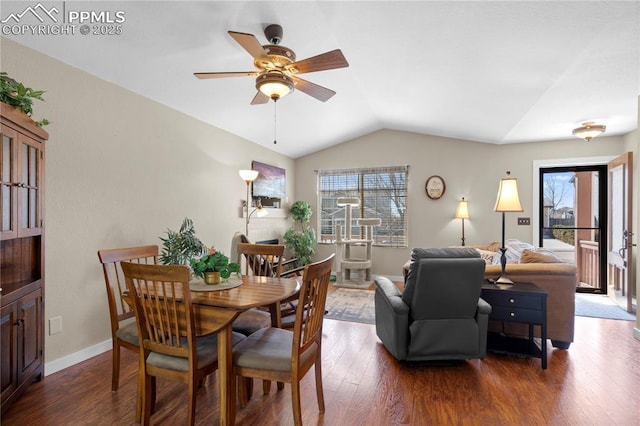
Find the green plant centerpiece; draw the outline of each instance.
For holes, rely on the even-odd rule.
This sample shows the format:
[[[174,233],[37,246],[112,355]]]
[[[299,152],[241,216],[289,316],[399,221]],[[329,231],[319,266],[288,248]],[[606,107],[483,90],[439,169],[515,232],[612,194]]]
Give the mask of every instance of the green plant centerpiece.
[[[203,278],[207,284],[216,284],[221,280],[227,280],[232,274],[240,271],[240,265],[237,263],[229,262],[229,258],[219,251],[217,251],[212,247],[208,253],[198,258],[191,259],[190,264],[191,267],[195,276]],[[216,277],[216,273],[220,275]]]
[[[316,238],[314,230],[309,225],[312,214],[311,205],[305,201],[296,201],[291,205],[290,212],[294,221],[293,227],[286,231],[284,235],[284,239],[287,247],[292,250],[295,256],[298,260],[298,266],[302,266],[311,263],[312,256],[315,252]]]
[[[2,102],[18,109],[28,116],[31,116],[33,109],[33,99],[44,101],[42,95],[46,92],[39,90],[35,90],[30,88],[8,76],[6,72],[0,72],[0,102]],[[50,124],[47,118],[35,123],[40,127]]]
[[[163,246],[159,257],[161,264],[169,264],[188,265],[191,259],[200,256],[206,252],[206,246],[197,238],[192,219],[185,218],[178,232],[168,229],[166,238],[159,237]]]

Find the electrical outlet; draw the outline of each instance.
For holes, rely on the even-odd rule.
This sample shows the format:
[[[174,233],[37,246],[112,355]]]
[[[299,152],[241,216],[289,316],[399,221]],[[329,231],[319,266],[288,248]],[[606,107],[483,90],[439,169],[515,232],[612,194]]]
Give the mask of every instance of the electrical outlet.
[[[62,332],[62,318],[60,315],[59,317],[55,317],[50,319],[49,322],[49,335],[53,335]]]
[[[526,217],[519,217],[517,220],[517,224],[520,225],[530,225],[530,218]]]

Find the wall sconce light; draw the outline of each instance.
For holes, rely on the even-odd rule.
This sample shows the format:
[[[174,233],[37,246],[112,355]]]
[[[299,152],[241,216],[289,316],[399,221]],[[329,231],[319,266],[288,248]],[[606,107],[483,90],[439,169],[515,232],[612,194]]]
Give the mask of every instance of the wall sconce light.
[[[259,218],[264,217],[268,215],[268,210],[263,207],[259,199],[255,208],[249,213],[248,212],[249,209],[247,205],[247,201],[243,201],[243,207],[245,207],[246,226],[245,227],[245,236],[248,236],[248,229],[250,218],[254,215]]]
[[[458,202],[457,207],[454,218],[462,219],[462,232],[461,245],[465,247],[465,232],[464,223],[465,219],[469,219],[468,203],[463,196],[462,199]]]
[[[499,189],[494,211],[498,212],[502,212],[502,245],[500,249],[501,253],[501,275],[495,282],[498,284],[514,284],[505,274],[506,262],[505,231],[505,212],[522,212],[523,210],[519,198],[517,184],[517,179],[510,177],[510,171],[506,171],[506,176],[500,180]]]

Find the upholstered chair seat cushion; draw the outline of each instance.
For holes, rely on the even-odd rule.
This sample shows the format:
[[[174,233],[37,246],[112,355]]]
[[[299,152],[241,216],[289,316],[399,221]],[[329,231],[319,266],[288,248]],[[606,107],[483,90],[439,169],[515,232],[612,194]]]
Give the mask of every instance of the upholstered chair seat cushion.
[[[136,322],[133,321],[128,323],[122,323],[119,329],[117,330],[116,335],[119,338],[138,347],[139,343],[138,334]]]
[[[218,360],[217,333],[205,336],[196,339],[197,357],[197,368],[201,368],[206,365]],[[147,364],[166,369],[181,371],[189,371],[188,360],[185,358],[161,354],[151,351],[147,358]],[[232,343],[234,346],[244,340],[245,336],[239,333],[232,332]],[[182,338],[182,342],[186,347],[187,343],[186,338]]]
[[[286,372],[291,371],[292,366],[291,362],[293,339],[293,332],[291,331],[278,328],[268,328],[260,330],[246,338],[236,346],[234,346],[233,352],[234,364],[239,367]],[[314,356],[318,349],[317,343],[313,343],[301,356],[301,365],[305,365]]]
[[[262,329],[272,327],[270,312],[255,308],[253,308],[241,313],[234,321],[232,327],[234,331],[242,334],[248,336]]]

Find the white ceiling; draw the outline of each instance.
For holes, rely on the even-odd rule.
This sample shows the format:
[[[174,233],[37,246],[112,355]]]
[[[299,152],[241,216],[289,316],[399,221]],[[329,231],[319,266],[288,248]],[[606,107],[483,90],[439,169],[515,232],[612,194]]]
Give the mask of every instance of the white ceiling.
[[[66,9],[125,11],[122,35],[29,36],[20,34],[10,38],[73,66],[276,151],[296,158],[383,128],[402,130],[498,144],[571,138],[571,130],[589,119],[607,126],[607,135],[622,135],[637,128],[638,96],[640,92],[640,0],[624,1],[408,1],[313,1],[283,2],[207,1],[65,2]],[[206,80],[195,79],[193,72],[220,71],[253,71],[252,58],[227,34],[227,30],[251,33],[267,45],[262,29],[272,22],[284,27],[283,45],[294,50],[299,60],[340,47],[351,66],[347,68],[306,74],[302,78],[338,91],[326,104],[297,91],[277,102],[277,142],[274,146],[274,104],[249,105],[256,91],[252,77]],[[33,2],[14,3],[3,1],[2,18]]]

